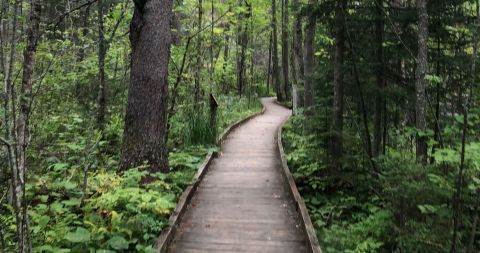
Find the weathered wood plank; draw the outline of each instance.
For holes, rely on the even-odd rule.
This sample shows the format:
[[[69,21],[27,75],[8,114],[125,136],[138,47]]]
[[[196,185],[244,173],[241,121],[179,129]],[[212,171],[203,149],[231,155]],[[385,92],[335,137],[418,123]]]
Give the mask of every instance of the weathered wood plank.
[[[168,226],[162,232],[153,248],[160,250],[158,252],[166,252],[185,213],[189,204],[197,189],[200,182],[203,178],[208,170],[215,156],[219,156],[217,152],[213,153],[209,153],[203,163],[199,168],[192,181],[191,185],[185,190],[180,198],[174,211],[170,217]],[[228,127],[222,135],[218,138],[217,142],[221,143],[228,135],[232,131],[249,120],[259,115],[263,114],[266,110],[265,106],[261,112],[255,113],[244,119],[238,121]]]
[[[300,253],[310,251],[310,239],[306,232],[302,213],[298,211],[298,203],[295,194],[291,192],[289,178],[283,175],[282,161],[279,153],[277,140],[277,130],[289,116],[291,112],[273,103],[273,99],[262,99],[266,110],[263,115],[256,117],[239,127],[228,130],[228,136],[219,141],[223,143],[221,153],[212,162],[209,169],[199,184],[196,191],[167,252],[185,253],[190,252],[251,252]]]
[[[176,245],[177,249],[175,249],[175,252],[190,253],[199,253],[220,252],[224,253],[228,252],[232,252],[239,253],[237,252],[254,253],[280,253],[301,252],[305,252],[305,244],[296,243],[279,245],[271,244],[266,244],[262,242],[255,244],[247,244],[243,243],[239,244],[223,243],[200,243],[197,241],[192,242],[182,242]]]

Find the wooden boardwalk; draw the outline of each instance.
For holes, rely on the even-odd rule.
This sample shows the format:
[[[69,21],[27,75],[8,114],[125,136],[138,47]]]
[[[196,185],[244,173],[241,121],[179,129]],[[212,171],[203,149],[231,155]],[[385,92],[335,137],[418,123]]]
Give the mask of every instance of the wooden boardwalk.
[[[273,98],[266,98],[261,100],[267,109],[264,114],[252,119],[230,133],[222,146],[222,152],[219,157],[214,159],[207,173],[200,184],[186,212],[170,246],[168,252],[188,253],[207,252],[243,252],[282,253],[287,252],[296,253],[307,252],[306,242],[307,237],[302,226],[300,215],[296,210],[294,201],[282,172],[282,166],[277,146],[276,137],[278,129],[292,112],[275,104]]]

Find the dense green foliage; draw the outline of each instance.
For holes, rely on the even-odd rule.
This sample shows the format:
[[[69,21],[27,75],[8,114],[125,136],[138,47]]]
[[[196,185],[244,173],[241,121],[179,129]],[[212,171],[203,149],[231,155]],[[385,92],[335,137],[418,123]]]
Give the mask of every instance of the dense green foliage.
[[[329,167],[320,136],[304,135],[302,128],[304,117],[295,115],[285,127],[284,136],[285,148],[288,155],[289,164],[307,204],[318,231],[318,235],[325,250],[331,252],[448,252],[450,248],[452,207],[450,203],[455,187],[460,157],[458,144],[450,148],[437,151],[435,155],[435,163],[424,166],[416,162],[414,154],[407,148],[389,149],[387,154],[377,158],[376,163],[381,175],[372,175],[367,159],[356,136],[348,140],[347,162],[340,171],[332,171]],[[475,215],[478,215],[477,196],[480,185],[479,176],[480,141],[469,142],[467,149],[467,171],[465,175],[463,220],[466,224],[462,233],[468,237]],[[397,132],[391,136],[391,143],[408,143],[412,132]],[[458,123],[453,131],[459,132]]]
[[[77,115],[53,115],[45,121],[47,132],[37,135],[44,142],[50,143],[43,147],[41,152],[32,152],[32,162],[39,163],[31,168],[37,172],[28,179],[27,197],[31,206],[29,211],[32,241],[35,252],[110,252],[121,251],[153,252],[151,247],[166,224],[179,196],[188,185],[207,153],[217,150],[213,142],[203,142],[199,145],[191,145],[188,141],[188,125],[194,123],[181,111],[172,118],[173,127],[170,139],[174,150],[170,154],[170,164],[172,171],[167,174],[148,175],[157,179],[152,183],[142,185],[141,181],[147,173],[140,168],[131,170],[121,175],[116,174],[118,159],[118,145],[121,141],[122,129],[122,121],[115,117],[107,126],[105,134],[109,137],[102,140],[100,133],[88,128],[93,123],[87,122]],[[219,121],[218,132],[221,133],[229,124],[260,110],[258,101],[239,100],[231,96],[220,99]],[[4,203],[0,216],[7,249],[14,246],[15,222],[12,208]],[[87,171],[87,187],[83,193],[84,171]]]
[[[317,15],[327,21],[317,23],[314,114],[308,117],[301,108],[285,127],[284,141],[290,167],[314,221],[323,250],[329,252],[476,252],[480,249],[478,228],[480,189],[480,147],[478,69],[472,69],[472,64],[479,55],[475,55],[477,27],[474,1],[428,1],[430,29],[427,87],[427,129],[423,131],[415,128],[415,63],[417,20],[414,1],[389,2],[382,6],[385,24],[384,46],[385,62],[379,62],[375,57],[378,37],[373,36],[376,22],[375,1],[363,1],[357,5],[349,5],[346,17],[346,44],[344,69],[345,95],[344,103],[343,156],[341,166],[333,166],[330,154],[332,131],[333,68],[335,59],[334,20],[332,16],[333,1],[321,1],[317,6]],[[379,155],[370,159],[369,152],[373,134],[377,95],[382,97],[382,150]],[[428,145],[427,162],[418,161],[415,155],[415,139],[426,136]],[[386,87],[381,89],[375,84],[379,64],[383,64]],[[465,163],[461,172],[462,136],[465,136]],[[454,231],[458,232],[455,251],[451,251]],[[464,133],[464,114],[468,124]],[[455,217],[459,220],[457,228],[454,223]]]
[[[135,168],[119,174],[118,168],[124,125],[124,113],[126,104],[130,69],[130,44],[128,40],[129,23],[132,15],[132,1],[104,1],[108,11],[104,17],[106,38],[111,38],[106,57],[105,68],[107,91],[107,121],[103,131],[97,129],[96,118],[99,72],[97,30],[98,17],[95,12],[96,0],[72,12],[66,8],[69,1],[50,2],[45,4],[41,27],[43,33],[39,42],[36,69],[38,78],[34,87],[33,111],[30,117],[30,140],[27,154],[28,168],[25,196],[28,209],[30,243],[34,252],[154,252],[152,246],[166,225],[179,197],[188,185],[207,154],[217,150],[216,138],[231,124],[262,109],[257,98],[259,94],[266,94],[265,89],[251,79],[243,97],[235,93],[235,70],[231,63],[233,59],[219,59],[215,67],[215,93],[219,105],[217,114],[216,130],[210,127],[208,106],[193,106],[191,92],[194,69],[190,67],[179,73],[178,65],[184,58],[188,65],[197,52],[185,47],[186,41],[173,45],[171,58],[169,136],[168,140],[170,173],[164,174],[149,174],[143,167]],[[0,152],[0,252],[17,252],[15,212],[10,202],[8,156],[2,145]],[[209,90],[207,61],[201,73],[203,95]],[[175,6],[179,15],[191,12],[196,7],[191,0],[183,6]],[[67,14],[65,19],[57,20],[54,14],[56,9]],[[15,47],[18,53],[26,47],[22,40]],[[15,69],[21,70],[20,58],[17,54]],[[208,36],[203,33],[193,38],[205,40]],[[222,31],[216,28],[215,33],[220,39],[223,35]],[[196,28],[184,26],[183,31],[187,33]],[[228,87],[224,93],[221,89],[220,83]],[[29,4],[21,2],[24,9],[29,9]],[[22,26],[27,25],[23,22],[26,14],[21,16]],[[227,10],[222,4],[217,11]],[[223,61],[229,62],[224,72]],[[1,119],[2,137],[5,130]],[[3,116],[5,107],[0,107],[0,112]],[[183,76],[176,85],[178,75]],[[255,67],[258,79],[261,74]],[[11,50],[5,43],[4,50]],[[232,12],[229,19],[236,18]]]

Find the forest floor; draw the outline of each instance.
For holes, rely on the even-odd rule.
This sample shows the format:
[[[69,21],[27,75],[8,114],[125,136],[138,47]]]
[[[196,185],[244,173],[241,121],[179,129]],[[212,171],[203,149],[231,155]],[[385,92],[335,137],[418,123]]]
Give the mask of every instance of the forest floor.
[[[275,137],[278,129],[283,121],[287,119],[291,111],[275,104],[273,98],[263,98],[262,102],[266,108],[266,113],[254,118],[238,128],[228,136],[222,147],[222,154],[214,160],[191,203],[175,236],[169,252],[304,252],[306,236],[303,231],[299,215],[295,209],[294,202],[287,190],[285,181],[280,170],[281,165]]]

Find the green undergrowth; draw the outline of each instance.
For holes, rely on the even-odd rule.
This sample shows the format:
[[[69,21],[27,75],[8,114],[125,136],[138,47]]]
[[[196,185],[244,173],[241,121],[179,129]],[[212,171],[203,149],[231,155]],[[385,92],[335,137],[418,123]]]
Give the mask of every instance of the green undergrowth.
[[[146,174],[141,168],[133,168],[120,175],[116,171],[118,164],[123,125],[123,121],[120,116],[112,116],[102,138],[100,133],[91,127],[92,123],[80,115],[74,114],[62,114],[62,116],[53,116],[35,125],[31,152],[28,157],[33,170],[42,172],[29,176],[27,188],[31,235],[34,252],[108,253],[119,252],[155,252],[152,247],[162,230],[168,223],[169,216],[176,206],[177,200],[188,185],[207,154],[218,149],[212,142],[199,138],[200,142],[194,143],[188,139],[191,122],[209,114],[202,114],[194,119],[189,113],[181,110],[172,117],[172,130],[169,137],[170,152],[169,161],[171,169],[170,173],[149,175],[157,180],[147,184],[141,183]],[[260,103],[256,100],[248,100],[229,97],[220,97],[218,115],[218,129],[214,132],[221,133],[230,124],[260,110]],[[15,224],[13,209],[8,205],[2,205],[0,209],[0,223],[3,227],[5,247],[14,250]]]
[[[426,165],[422,165],[416,162],[414,153],[410,150],[399,148],[387,148],[387,154],[379,157],[375,161],[379,174],[375,176],[363,151],[360,139],[351,129],[347,129],[344,138],[345,151],[344,164],[340,169],[332,169],[328,162],[327,149],[327,134],[323,134],[319,128],[313,128],[313,134],[305,134],[305,117],[301,115],[291,118],[284,128],[283,140],[289,166],[307,206],[323,250],[328,253],[419,252],[449,252],[451,247],[452,215],[451,199],[454,193],[460,158],[460,143],[456,143],[450,148],[438,149],[434,156],[435,161]],[[466,166],[462,191],[463,210],[461,219],[464,226],[459,232],[462,239],[461,249],[466,249],[470,232],[475,220],[477,200],[476,196],[480,188],[480,181],[478,177],[480,170],[480,142],[472,141],[466,145]],[[390,142],[400,146],[412,137],[410,132],[391,131]],[[461,128],[456,125],[443,133],[447,137],[459,133]]]
[[[193,105],[185,106],[176,114],[172,117],[171,127],[171,135],[177,136],[177,138],[171,138],[171,146],[179,146],[205,144],[215,144],[216,137],[221,134],[227,127],[235,122],[261,110],[262,106],[258,99],[252,99],[227,96],[219,96],[217,99],[219,106],[217,110],[216,123],[217,127],[213,129],[210,126],[210,110],[208,106],[204,105],[197,106],[195,109]]]

